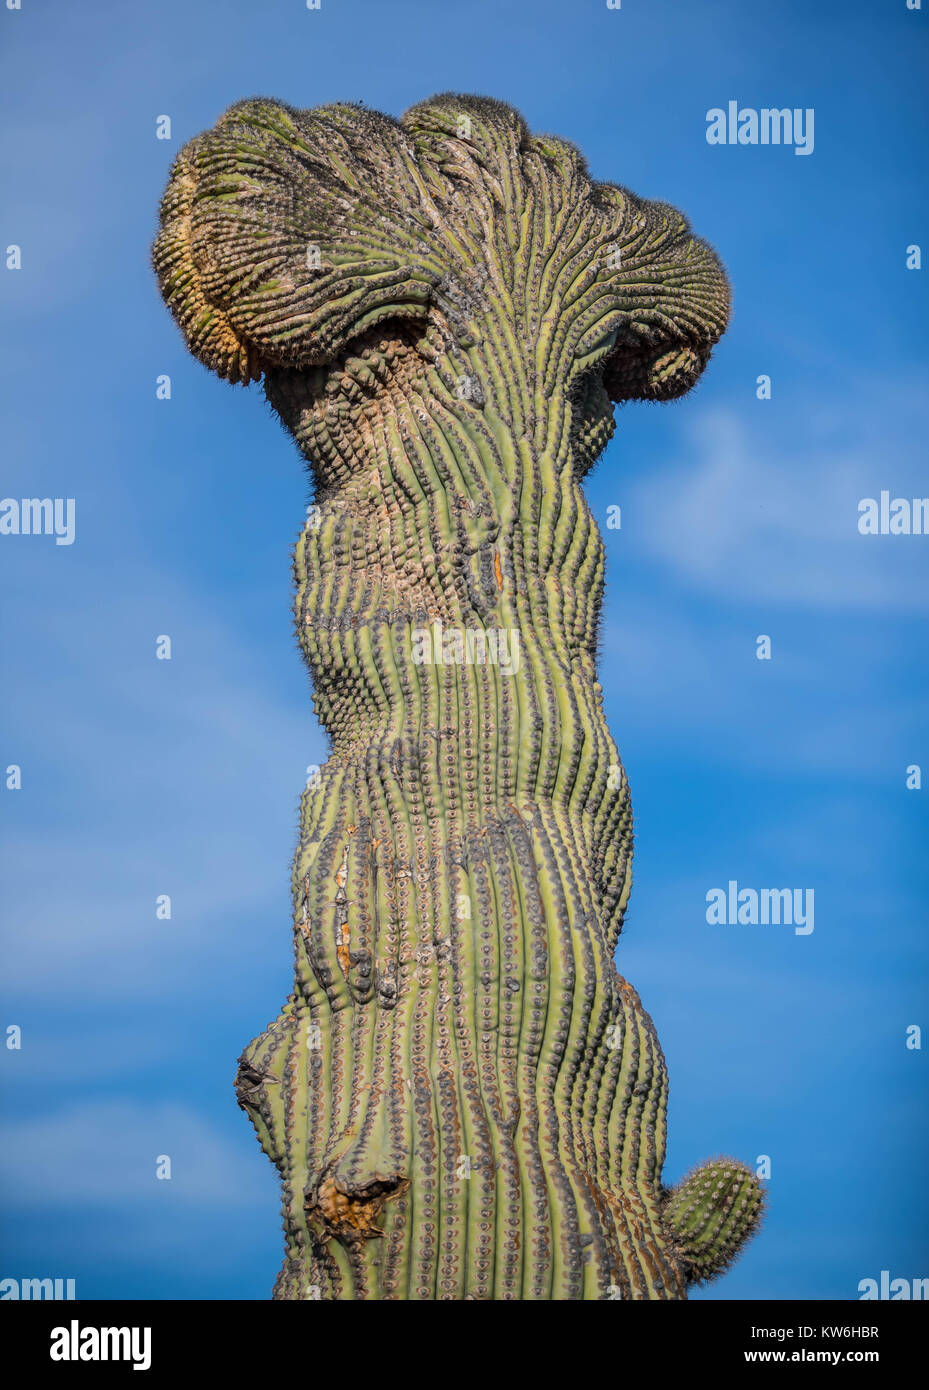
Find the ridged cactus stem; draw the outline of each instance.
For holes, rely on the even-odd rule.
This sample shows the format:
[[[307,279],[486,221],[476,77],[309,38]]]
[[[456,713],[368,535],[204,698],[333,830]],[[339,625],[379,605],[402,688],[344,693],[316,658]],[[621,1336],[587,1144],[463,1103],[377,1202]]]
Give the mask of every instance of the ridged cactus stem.
[[[581,155],[562,140],[533,137],[509,106],[450,94],[415,107],[400,122],[348,105],[301,112],[267,101],[241,102],[179,155],[164,201],[154,260],[164,294],[196,355],[229,381],[258,379],[312,468],[316,502],[295,550],[296,624],[332,755],[304,796],[293,880],[296,987],[279,1016],[242,1054],[236,1089],[283,1181],[286,1255],[274,1295],[294,1299],[677,1299],[698,1265],[673,1222],[690,1209],[662,1188],[667,1087],[664,1060],[650,1019],[613,962],[631,882],[632,822],[627,782],[604,720],[595,657],[605,554],[580,483],[613,432],[612,401],[679,396],[696,380],[728,318],[728,285],[718,260],[675,210],[589,180]],[[737,1237],[725,1183],[718,1246]]]

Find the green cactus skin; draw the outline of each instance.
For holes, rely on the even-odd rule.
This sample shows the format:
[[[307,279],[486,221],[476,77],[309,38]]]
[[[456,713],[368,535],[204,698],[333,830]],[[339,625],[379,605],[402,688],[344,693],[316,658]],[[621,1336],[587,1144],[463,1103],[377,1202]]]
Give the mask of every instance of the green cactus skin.
[[[665,1064],[651,1020],[612,962],[631,885],[632,822],[628,785],[604,719],[595,659],[605,552],[580,484],[613,432],[612,402],[672,399],[693,385],[728,320],[729,294],[723,267],[676,210],[590,180],[581,154],[562,139],[532,136],[516,110],[491,100],[448,93],[411,108],[400,121],[348,104],[301,112],[264,98],[240,102],[178,155],[163,202],[153,260],[163,294],[195,356],[231,383],[263,379],[266,395],[310,463],[317,506],[295,548],[296,624],[332,755],[304,798],[293,874],[295,989],[279,1016],[242,1054],[236,1090],[282,1180],[286,1258],[273,1292],[278,1299],[678,1299],[752,1232],[759,1185],[746,1175],[733,1218],[731,1190],[670,1195],[662,1185],[667,1087]],[[456,660],[464,633],[488,643],[499,633],[518,662]],[[440,641],[441,661],[421,662],[423,630]]]

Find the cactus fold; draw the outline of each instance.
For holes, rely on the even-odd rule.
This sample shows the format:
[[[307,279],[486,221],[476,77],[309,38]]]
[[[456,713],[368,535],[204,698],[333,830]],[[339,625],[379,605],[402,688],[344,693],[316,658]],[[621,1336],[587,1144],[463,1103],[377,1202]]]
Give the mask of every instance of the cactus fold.
[[[264,98],[240,102],[178,154],[164,198],[153,260],[162,292],[194,355],[229,382],[258,381],[310,466],[316,501],[295,549],[296,626],[332,755],[304,796],[293,878],[295,988],[280,1014],[242,1053],[236,1090],[282,1180],[286,1254],[274,1296],[291,1299],[673,1299],[751,1233],[756,1180],[670,1196],[662,1185],[667,1087],[665,1064],[651,1020],[613,962],[631,884],[632,822],[628,783],[605,722],[595,660],[605,552],[580,484],[612,434],[614,402],[673,399],[694,384],[728,320],[729,288],[719,260],[676,210],[591,179],[579,150],[560,138],[533,136],[516,110],[491,100],[448,93],[415,106],[398,121],[351,104],[301,111]]]

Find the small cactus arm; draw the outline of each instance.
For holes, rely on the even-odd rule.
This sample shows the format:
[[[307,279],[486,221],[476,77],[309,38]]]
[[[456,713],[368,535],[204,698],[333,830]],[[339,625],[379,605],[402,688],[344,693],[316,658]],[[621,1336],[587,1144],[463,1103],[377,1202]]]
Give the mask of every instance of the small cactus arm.
[[[295,549],[296,625],[332,754],[304,795],[293,875],[295,986],[279,1017],[242,1053],[236,1091],[282,1181],[286,1256],[273,1293],[280,1299],[683,1299],[688,1284],[720,1273],[754,1232],[763,1201],[755,1175],[731,1160],[707,1163],[671,1192],[662,1185],[667,1089],[665,1064],[651,1020],[613,962],[631,882],[632,824],[628,784],[605,722],[595,660],[605,552],[580,484],[613,433],[613,402],[676,398],[694,384],[728,321],[729,291],[720,261],[675,209],[590,179],[580,152],[561,138],[533,136],[516,110],[494,100],[447,94],[415,106],[398,121],[351,104],[301,111],[264,98],[239,102],[177,156],[163,201],[153,260],[162,292],[194,355],[230,383],[258,381],[311,467],[316,502]]]

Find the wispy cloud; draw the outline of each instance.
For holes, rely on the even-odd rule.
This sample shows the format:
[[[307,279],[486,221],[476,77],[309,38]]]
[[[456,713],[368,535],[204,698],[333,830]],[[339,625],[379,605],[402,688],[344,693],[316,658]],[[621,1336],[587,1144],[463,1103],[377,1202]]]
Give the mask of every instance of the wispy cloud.
[[[6,797],[4,994],[19,1001],[46,995],[52,974],[76,999],[153,996],[166,986],[185,992],[211,957],[230,949],[230,922],[241,932],[250,917],[258,933],[276,934],[285,960],[289,926],[289,856],[297,829],[296,807],[308,765],[324,761],[327,752],[301,677],[282,690],[255,667],[253,650],[213,611],[166,576],[150,575],[141,588],[96,603],[85,593],[79,624],[53,602],[30,608],[30,666],[8,693],[8,746],[24,769],[24,790]],[[182,648],[173,662],[155,661],[153,605],[174,616],[173,631],[182,633]],[[156,919],[156,896],[172,896],[172,919]],[[141,654],[137,633],[148,624],[152,635]]]
[[[786,438],[771,403],[757,402],[753,415],[721,407],[688,416],[681,447],[688,463],[656,468],[629,488],[629,534],[668,570],[695,586],[736,606],[759,602],[812,609],[922,611],[929,607],[929,537],[866,537],[858,534],[858,501],[888,488],[893,496],[929,496],[917,442],[929,433],[929,415],[919,390],[911,395],[887,386],[871,383],[867,411],[843,400],[841,419],[813,400],[790,415],[805,422],[807,432]],[[887,424],[882,434],[874,431],[876,417]]]
[[[166,1204],[183,1203],[240,1207],[263,1201],[248,1144],[230,1142],[198,1113],[179,1103],[143,1104],[135,1100],[114,1098],[84,1103],[31,1119],[5,1121],[0,1127],[0,1184],[5,1192],[15,1195],[17,1208],[82,1205],[96,1205],[109,1208],[163,1199]],[[156,1163],[161,1154],[171,1159],[171,1179],[156,1178]]]

